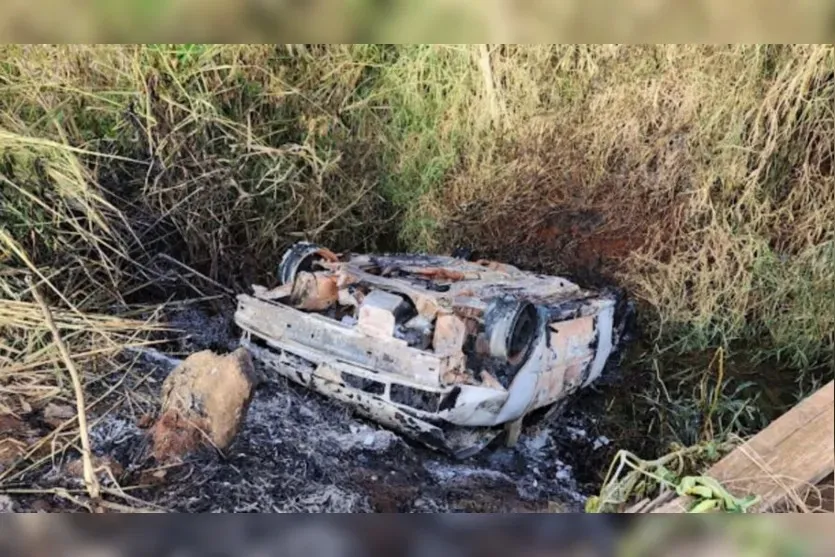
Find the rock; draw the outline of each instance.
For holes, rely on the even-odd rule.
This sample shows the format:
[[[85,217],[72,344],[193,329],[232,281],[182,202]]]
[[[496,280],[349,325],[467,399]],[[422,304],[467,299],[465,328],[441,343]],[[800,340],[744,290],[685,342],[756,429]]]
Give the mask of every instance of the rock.
[[[2,471],[26,453],[27,443],[22,440],[27,438],[31,433],[27,425],[15,416],[2,414],[0,417],[0,471]]]
[[[242,347],[230,354],[221,356],[207,350],[193,354],[180,364],[165,380],[162,391],[162,406],[159,418],[151,430],[153,457],[162,462],[181,459],[203,446],[209,445],[221,449],[229,447],[245,418],[253,390],[258,380],[249,352]]]
[[[50,403],[43,409],[43,420],[53,427],[57,427],[68,420],[76,417],[76,412],[75,408],[65,405],[61,405]]]
[[[124,469],[121,464],[111,457],[107,456],[94,456],[92,459],[92,465],[95,473],[100,482],[107,484],[118,478],[124,473]],[[65,470],[68,475],[78,479],[83,479],[83,460],[79,458],[68,462],[65,466]]]
[[[9,496],[4,495],[0,495],[0,514],[9,513],[15,513],[13,502]]]
[[[376,430],[364,425],[360,426],[351,425],[349,428],[350,433],[332,436],[341,450],[346,451],[357,449],[363,449],[378,452],[384,452],[394,444],[401,440],[396,434],[388,430],[381,429]]]

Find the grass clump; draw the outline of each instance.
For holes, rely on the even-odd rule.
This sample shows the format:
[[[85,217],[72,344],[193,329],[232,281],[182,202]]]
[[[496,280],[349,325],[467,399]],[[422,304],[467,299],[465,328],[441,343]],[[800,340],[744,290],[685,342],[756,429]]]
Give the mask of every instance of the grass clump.
[[[113,46],[3,46],[0,70],[0,289],[5,300],[28,301],[22,271],[36,273],[54,304],[85,313],[173,295],[178,287],[161,279],[160,252],[235,290],[255,280],[269,282],[284,247],[302,237],[340,249],[447,249],[466,243],[487,255],[545,271],[569,274],[589,284],[618,281],[643,302],[646,330],[662,349],[680,352],[743,345],[756,355],[801,369],[835,366],[833,275],[835,271],[835,179],[831,165],[835,148],[835,50],[831,45],[761,46],[261,45],[157,44]]]
[[[498,47],[489,54],[499,120],[498,129],[481,136],[472,132],[479,117],[491,110],[488,93],[470,115],[466,136],[478,138],[442,188],[431,193],[438,217],[442,245],[469,240],[499,256],[521,258],[553,271],[610,275],[628,286],[646,302],[652,316],[648,324],[660,343],[684,351],[743,342],[760,348],[760,357],[778,356],[782,362],[802,369],[816,362],[831,365],[835,348],[831,334],[835,303],[824,284],[830,282],[835,265],[832,255],[835,181],[832,169],[835,122],[830,100],[835,92],[835,50],[829,45],[782,47]]]

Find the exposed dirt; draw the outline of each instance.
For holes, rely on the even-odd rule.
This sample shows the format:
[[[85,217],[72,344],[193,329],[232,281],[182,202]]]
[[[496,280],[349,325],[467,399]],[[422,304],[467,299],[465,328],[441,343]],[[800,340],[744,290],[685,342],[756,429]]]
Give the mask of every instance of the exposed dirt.
[[[583,161],[587,155],[578,144],[562,136],[537,138],[511,149],[508,173],[491,177],[496,183],[479,191],[502,191],[502,195],[472,199],[465,197],[473,188],[466,185],[467,176],[456,178],[465,182],[444,192],[443,206],[447,207],[447,222],[444,228],[444,241],[451,246],[468,245],[487,257],[510,263],[527,269],[560,274],[588,286],[609,286],[622,278],[626,262],[633,253],[654,242],[656,237],[674,240],[679,221],[675,196],[660,197],[651,188],[658,178],[655,169],[640,177],[632,169],[622,175],[610,174],[589,180],[588,164],[572,165],[570,161]],[[522,219],[508,217],[511,215],[525,215]]]
[[[595,430],[594,419],[569,407],[561,419],[529,425],[515,448],[491,447],[470,459],[459,461],[407,441],[390,431],[355,416],[347,408],[262,371],[266,378],[255,393],[241,431],[226,451],[203,449],[179,465],[162,467],[151,458],[144,414],[153,411],[164,379],[181,359],[153,350],[141,354],[134,369],[136,400],[133,405],[123,405],[92,423],[91,438],[95,455],[112,458],[120,486],[133,488],[130,495],[168,510],[188,512],[232,511],[363,512],[426,512],[449,511],[488,512],[579,511],[594,484],[576,478],[595,476],[601,466],[589,464],[590,455],[605,454],[608,439],[589,433]],[[231,311],[212,315],[189,309],[190,330],[198,332],[184,342],[191,350],[224,345],[234,349],[235,339],[214,334],[219,330],[235,331],[221,322],[231,318]],[[57,486],[81,488],[81,480],[66,473],[65,463],[78,457],[68,454],[20,479],[21,483],[46,489]],[[71,509],[66,502],[48,497],[14,497],[19,511],[46,503],[54,508]],[[594,474],[576,472],[583,467],[595,467]],[[201,339],[199,331],[213,332]]]

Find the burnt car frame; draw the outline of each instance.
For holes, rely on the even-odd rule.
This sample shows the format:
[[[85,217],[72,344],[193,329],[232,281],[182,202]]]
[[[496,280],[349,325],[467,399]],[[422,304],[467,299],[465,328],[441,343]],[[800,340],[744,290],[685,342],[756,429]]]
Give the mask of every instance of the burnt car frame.
[[[278,270],[280,286],[270,289],[253,285],[254,294],[239,294],[235,320],[242,331],[242,343],[266,366],[293,381],[349,405],[362,414],[426,444],[464,458],[478,451],[504,431],[508,444],[516,443],[524,416],[544,407],[557,408],[573,393],[597,380],[620,344],[625,321],[622,297],[613,292],[585,290],[565,278],[530,273],[498,262],[437,255],[393,254],[379,255],[339,254],[310,243],[297,243],[285,253]]]

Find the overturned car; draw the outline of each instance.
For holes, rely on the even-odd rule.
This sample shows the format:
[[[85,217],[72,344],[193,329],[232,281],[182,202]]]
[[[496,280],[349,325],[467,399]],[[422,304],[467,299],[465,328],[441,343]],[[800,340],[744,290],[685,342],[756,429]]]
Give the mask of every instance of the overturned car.
[[[310,243],[299,243],[287,250],[279,266],[279,286],[270,290],[255,285],[253,295],[239,294],[235,321],[242,331],[242,344],[267,366],[295,382],[352,406],[364,415],[424,443],[462,457],[474,454],[504,431],[508,444],[516,443],[524,417],[537,409],[556,408],[571,394],[597,379],[621,341],[628,305],[615,293],[587,291],[564,278],[527,273],[509,265],[485,260],[469,261],[460,257],[406,254],[384,255],[338,254]]]

